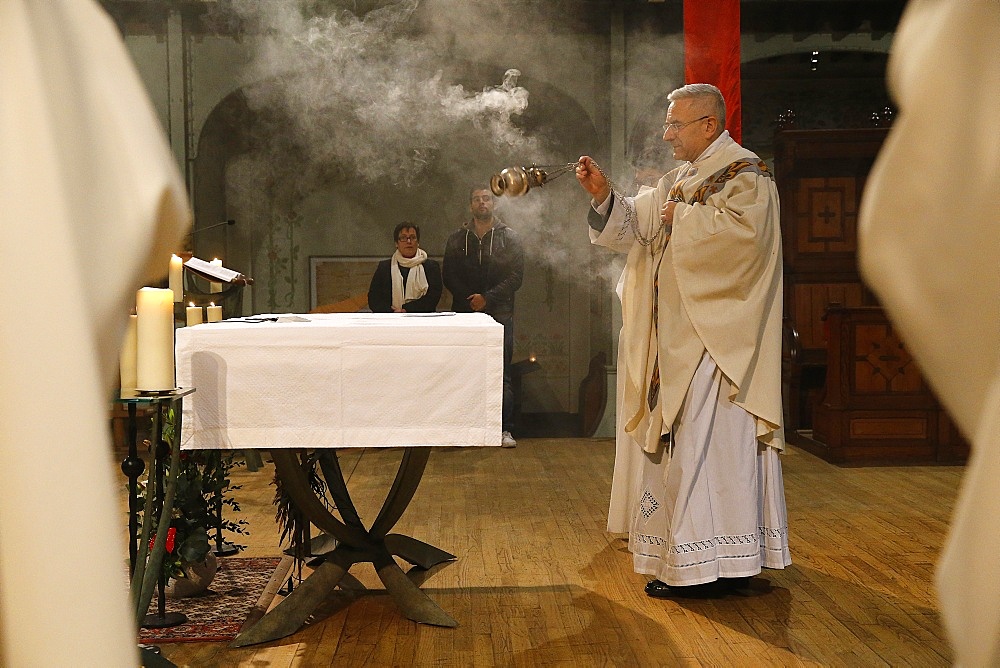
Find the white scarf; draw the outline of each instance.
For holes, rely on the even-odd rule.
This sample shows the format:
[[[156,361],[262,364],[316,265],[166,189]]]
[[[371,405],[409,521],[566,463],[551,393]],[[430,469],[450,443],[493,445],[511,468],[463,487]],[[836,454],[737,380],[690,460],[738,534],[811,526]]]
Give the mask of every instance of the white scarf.
[[[393,309],[401,308],[403,304],[423,297],[428,292],[428,284],[423,266],[423,262],[427,259],[427,252],[419,248],[413,258],[405,258],[397,251],[392,255],[390,272],[392,287],[392,305]],[[410,268],[404,291],[403,278],[399,268],[400,265]]]

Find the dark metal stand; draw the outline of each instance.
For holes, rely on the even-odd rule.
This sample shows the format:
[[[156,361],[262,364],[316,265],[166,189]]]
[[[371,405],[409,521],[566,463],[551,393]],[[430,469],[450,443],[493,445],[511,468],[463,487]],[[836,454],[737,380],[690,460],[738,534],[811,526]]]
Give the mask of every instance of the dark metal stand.
[[[128,500],[129,512],[129,552],[130,574],[134,572],[137,557],[138,525],[138,479],[145,470],[145,462],[137,456],[137,406],[135,402],[128,402],[126,407],[128,414],[126,432],[126,438],[128,449],[128,456],[121,462],[121,469],[128,479],[129,496]]]
[[[157,582],[157,611],[144,617],[142,623],[143,628],[164,628],[176,626],[184,623],[188,620],[184,614],[177,612],[165,612],[165,597],[166,577],[163,571],[162,565],[156,565],[159,570]],[[154,470],[155,482],[154,482],[156,498],[162,501],[164,497],[164,490],[163,486],[168,446],[162,439],[162,426],[163,422],[162,418],[157,422],[160,426],[155,441],[157,449]],[[170,508],[162,507],[161,512],[173,512]],[[157,405],[156,410],[161,410],[162,406]],[[179,434],[179,423],[177,427]],[[176,411],[175,415],[180,415]],[[175,447],[179,447],[178,443]]]
[[[129,481],[129,545],[130,575],[134,573],[139,549],[139,508],[138,479],[145,470],[145,463],[137,454],[138,429],[137,410],[139,404],[150,406],[156,411],[150,440],[156,447],[153,475],[153,490],[147,489],[147,493],[154,493],[161,503],[164,498],[164,480],[168,447],[163,438],[164,410],[175,407],[175,430],[180,435],[181,425],[181,413],[179,403],[182,397],[194,391],[193,389],[181,389],[160,395],[145,396],[128,389],[121,391],[118,402],[126,404],[128,415],[126,434],[128,454],[120,466]],[[144,628],[164,628],[186,623],[187,619],[182,613],[165,612],[165,578],[160,564],[150,564],[159,570],[157,584],[157,612],[144,617],[142,623]],[[161,512],[171,512],[171,508],[163,508]]]
[[[295,452],[290,450],[271,450],[271,455],[284,489],[297,507],[310,522],[337,541],[334,550],[316,557],[318,564],[313,573],[253,626],[240,634],[230,646],[239,647],[275,640],[295,633],[338,585],[355,593],[363,586],[347,572],[354,563],[371,562],[386,590],[407,618],[420,623],[456,628],[459,624],[422,591],[395,562],[393,554],[423,570],[457,558],[453,555],[408,536],[388,533],[405,511],[419,484],[430,453],[430,448],[413,447],[405,450],[392,486],[371,528],[364,527],[352,501],[335,450],[320,451],[319,458],[321,471],[342,521],[331,513],[312,489]]]

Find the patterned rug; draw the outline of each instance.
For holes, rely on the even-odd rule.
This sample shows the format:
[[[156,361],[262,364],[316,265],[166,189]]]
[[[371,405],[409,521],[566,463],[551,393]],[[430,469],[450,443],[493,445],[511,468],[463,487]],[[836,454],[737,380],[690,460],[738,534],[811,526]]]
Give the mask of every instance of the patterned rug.
[[[187,616],[187,622],[174,627],[154,629],[140,628],[139,641],[145,643],[209,642],[228,642],[236,637],[249,616],[260,617],[266,610],[285,575],[288,563],[279,557],[248,558],[229,557],[219,559],[219,569],[209,589],[203,595],[175,600],[166,599],[165,612],[179,612]],[[157,602],[155,594],[149,612],[155,614]]]

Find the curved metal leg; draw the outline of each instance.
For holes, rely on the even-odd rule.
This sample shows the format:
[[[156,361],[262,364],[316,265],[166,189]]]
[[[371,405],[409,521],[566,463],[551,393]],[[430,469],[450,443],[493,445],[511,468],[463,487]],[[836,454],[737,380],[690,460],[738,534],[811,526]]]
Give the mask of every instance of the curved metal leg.
[[[425,593],[409,580],[397,564],[393,561],[378,568],[377,575],[385,586],[387,591],[408,619],[421,623],[454,628],[459,624]]]
[[[300,629],[317,607],[324,602],[346,573],[346,569],[335,563],[330,561],[322,563],[319,567],[272,610],[263,616],[255,625],[243,632],[231,643],[230,647],[239,647],[266,642],[291,635]]]
[[[398,556],[410,563],[425,569],[429,569],[440,563],[456,560],[456,556],[438,548],[408,536],[397,534],[389,534],[384,540],[386,547],[390,553]]]
[[[335,518],[316,496],[309,484],[307,476],[299,464],[297,457],[293,451],[275,449],[270,452],[275,465],[276,473],[281,479],[284,488],[295,504],[314,525],[333,536],[340,542],[358,547],[371,546],[371,540],[359,520],[357,525],[350,526]],[[341,476],[339,481],[346,491],[346,484]]]
[[[369,532],[372,537],[382,539],[400,518],[410,502],[421,480],[430,452],[430,448],[406,448],[404,452],[394,481],[380,511]]]
[[[405,511],[418,486],[430,454],[429,448],[406,448],[392,485],[370,530],[365,529],[351,499],[336,453],[320,453],[319,462],[329,490],[343,521],[335,517],[313,491],[294,451],[271,450],[272,458],[285,491],[308,521],[339,541],[335,549],[316,558],[320,566],[281,603],[262,617],[255,625],[238,636],[231,646],[241,647],[287,636],[298,630],[335,588],[346,579],[354,580],[346,571],[356,562],[371,562],[387,591],[407,618],[417,622],[454,628],[459,625],[407,576],[392,557],[394,553],[412,564],[427,569],[437,564],[456,559],[454,555],[412,538],[398,534],[386,535]]]
[[[340,514],[346,524],[354,526],[363,526],[359,515],[350,496],[339,462],[337,451],[321,451],[318,456],[318,460],[329,491]]]

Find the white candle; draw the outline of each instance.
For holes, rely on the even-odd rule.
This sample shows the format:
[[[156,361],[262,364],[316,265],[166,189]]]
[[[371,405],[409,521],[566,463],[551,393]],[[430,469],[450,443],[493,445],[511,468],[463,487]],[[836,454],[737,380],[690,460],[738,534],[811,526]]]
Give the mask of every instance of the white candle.
[[[218,293],[222,291],[222,284],[218,282],[210,282],[210,293]],[[221,259],[215,258],[210,262],[211,265],[221,267],[223,266]]]
[[[203,312],[201,307],[193,305],[195,303],[189,303],[189,305],[186,309],[186,322],[187,326],[191,326],[203,323]]]
[[[120,387],[123,389],[135,389],[137,382],[136,372],[137,356],[137,315],[130,315],[129,320],[120,353]]]
[[[183,262],[181,258],[175,254],[170,257],[169,272],[169,280],[168,284],[173,293],[173,300],[175,303],[183,301]]]
[[[213,301],[207,308],[207,315],[206,322],[212,323],[221,321],[223,317],[222,309],[222,305],[215,305]]]
[[[137,323],[137,338],[136,388],[140,390],[169,390],[174,388],[174,335],[173,290],[146,287],[139,290],[136,297]]]

